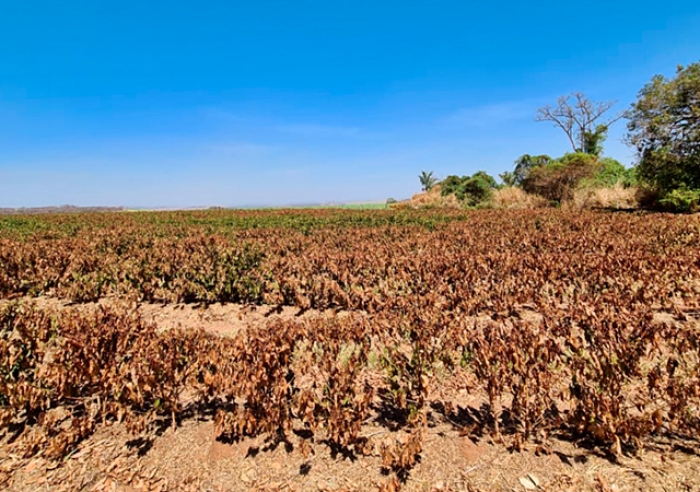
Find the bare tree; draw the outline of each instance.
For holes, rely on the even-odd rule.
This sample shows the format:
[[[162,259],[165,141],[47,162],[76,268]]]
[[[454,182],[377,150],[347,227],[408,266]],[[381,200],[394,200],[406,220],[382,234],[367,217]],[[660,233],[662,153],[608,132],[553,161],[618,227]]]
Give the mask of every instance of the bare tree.
[[[601,144],[605,137],[610,126],[626,115],[622,112],[604,120],[600,119],[615,105],[615,101],[595,103],[591,101],[582,93],[577,92],[566,96],[559,97],[555,107],[547,106],[538,109],[536,121],[549,121],[564,131],[571,145],[574,152],[582,152],[594,154],[599,154],[602,150]]]

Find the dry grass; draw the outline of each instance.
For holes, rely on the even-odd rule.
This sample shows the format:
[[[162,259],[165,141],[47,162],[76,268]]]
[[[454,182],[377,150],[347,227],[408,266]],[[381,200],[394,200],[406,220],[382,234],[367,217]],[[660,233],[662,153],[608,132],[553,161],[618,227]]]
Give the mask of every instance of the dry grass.
[[[607,188],[584,188],[575,191],[572,199],[562,203],[562,208],[570,210],[601,209],[632,209],[639,208],[639,190],[635,188],[626,188],[618,184],[613,187]],[[549,201],[540,196],[528,193],[517,187],[505,187],[494,191],[489,204],[490,208],[506,210],[515,210],[545,208],[549,206]],[[431,191],[415,194],[411,199],[391,205],[392,208],[463,208],[461,204],[454,195],[442,196],[440,185],[436,185]]]
[[[610,188],[585,188],[574,191],[573,199],[565,204],[566,207],[578,210],[602,208],[615,209],[634,209],[639,207],[637,188],[630,187],[626,188],[619,183]]]
[[[438,183],[429,191],[415,194],[410,200],[399,202],[390,206],[393,208],[463,208],[463,206],[454,195],[442,196],[441,191],[441,187]]]
[[[634,209],[639,208],[639,190],[635,188],[625,188],[621,184],[608,188],[583,188],[575,191],[572,199],[562,203],[562,208],[570,210],[599,209]],[[491,207],[498,209],[523,209],[544,208],[549,205],[546,199],[533,194],[529,194],[517,187],[507,187],[495,191],[491,200]]]
[[[543,208],[548,206],[547,200],[541,197],[527,193],[520,188],[512,187],[499,189],[494,191],[492,198],[489,203],[489,207],[499,209],[524,209]],[[392,208],[463,208],[463,204],[453,195],[441,196],[441,185],[437,185],[429,191],[415,194],[411,199],[392,205]]]
[[[548,205],[547,200],[541,197],[527,193],[520,188],[514,187],[506,187],[494,191],[491,201],[492,207],[498,209],[522,209],[543,208]]]

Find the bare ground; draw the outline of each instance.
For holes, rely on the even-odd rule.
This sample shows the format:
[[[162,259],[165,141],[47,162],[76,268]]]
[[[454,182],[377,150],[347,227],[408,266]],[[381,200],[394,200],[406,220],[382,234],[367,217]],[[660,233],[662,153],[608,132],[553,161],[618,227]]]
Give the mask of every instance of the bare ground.
[[[228,444],[215,441],[212,421],[191,420],[175,430],[169,429],[151,444],[136,443],[118,424],[108,425],[80,445],[77,451],[63,462],[57,463],[38,458],[24,460],[0,451],[0,476],[5,473],[9,491],[79,490],[158,491],[173,490],[196,491],[308,490],[330,491],[351,490],[375,490],[390,479],[381,473],[381,460],[377,453],[357,458],[334,456],[323,443],[314,444],[312,455],[304,456],[295,437],[291,438],[292,450],[259,438]],[[403,490],[412,491],[447,490],[532,490],[573,491],[581,490],[658,491],[700,490],[700,457],[682,445],[660,441],[637,456],[624,456],[615,463],[602,453],[576,447],[569,442],[554,440],[550,454],[537,454],[532,450],[513,452],[487,438],[476,441],[459,433],[450,425],[440,424],[428,430],[421,460],[408,477]],[[376,444],[392,436],[379,434],[371,438]]]

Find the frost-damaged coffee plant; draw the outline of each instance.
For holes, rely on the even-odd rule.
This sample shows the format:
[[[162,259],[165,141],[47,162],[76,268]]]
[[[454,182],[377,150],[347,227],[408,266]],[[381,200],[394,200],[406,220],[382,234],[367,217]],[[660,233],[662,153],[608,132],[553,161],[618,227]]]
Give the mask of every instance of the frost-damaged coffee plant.
[[[83,302],[110,296],[149,302],[238,302],[334,311],[333,315],[272,321],[228,339],[193,331],[158,331],[126,307],[49,310],[24,301],[5,304],[0,313],[0,423],[6,439],[28,456],[40,453],[56,459],[71,452],[103,422],[124,421],[135,435],[151,436],[193,414],[194,407],[215,415],[217,437],[228,441],[261,435],[291,444],[293,432],[302,436],[302,453],[313,452],[312,444],[324,444],[342,456],[376,452],[391,477],[386,486],[396,490],[421,458],[424,437],[440,407],[449,421],[457,403],[443,400],[440,384],[451,377],[486,408],[474,425],[522,451],[532,444],[545,452],[552,435],[588,441],[614,454],[641,449],[657,434],[693,436],[700,430],[700,337],[696,318],[700,306],[700,231],[693,217],[525,211],[506,214],[475,210],[471,214],[419,212],[373,214],[313,211],[302,217],[289,212],[227,212],[37,218],[16,230],[0,227],[0,293],[3,297],[52,296]],[[376,439],[368,423],[383,426]]]

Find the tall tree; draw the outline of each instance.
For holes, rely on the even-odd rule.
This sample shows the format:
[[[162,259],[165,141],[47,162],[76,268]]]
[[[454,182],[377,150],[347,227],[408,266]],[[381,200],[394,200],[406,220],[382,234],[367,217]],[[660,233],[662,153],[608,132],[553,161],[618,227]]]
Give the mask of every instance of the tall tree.
[[[433,171],[428,172],[422,171],[419,178],[423,191],[430,191],[434,186],[437,182],[437,178],[433,176]]]
[[[618,113],[606,119],[603,117],[615,106],[615,101],[610,101],[597,103],[590,101],[583,93],[578,92],[559,97],[557,103],[554,107],[548,105],[538,109],[536,121],[549,121],[565,132],[574,152],[582,152],[597,155],[602,154],[602,143],[606,137],[610,126],[623,117],[626,113]]]
[[[669,79],[657,74],[640,92],[637,101],[633,104],[629,116],[627,141],[637,149],[639,161],[637,167],[637,174],[640,179],[664,194],[679,189],[700,190],[700,61],[685,67],[679,65],[675,78]]]

